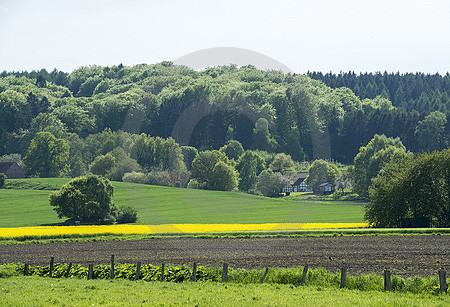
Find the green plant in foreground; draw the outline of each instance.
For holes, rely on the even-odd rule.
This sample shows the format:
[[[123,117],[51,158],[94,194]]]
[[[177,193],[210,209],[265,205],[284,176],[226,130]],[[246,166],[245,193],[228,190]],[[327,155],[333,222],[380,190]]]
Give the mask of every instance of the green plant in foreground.
[[[395,293],[376,291],[360,291],[312,286],[296,287],[292,285],[274,284],[245,284],[209,282],[168,283],[119,280],[112,282],[108,280],[85,280],[74,278],[53,279],[37,277],[33,278],[19,276],[0,280],[0,306],[45,306],[49,305],[88,306],[96,305],[109,306],[157,306],[173,305],[194,306],[273,306],[277,305],[286,306],[448,306],[450,302],[450,295],[441,295],[402,293]]]
[[[400,293],[429,294],[437,294],[439,290],[439,281],[436,276],[403,278],[396,276],[392,276],[392,290]],[[264,282],[270,284],[285,284],[300,287],[303,273],[303,267],[295,268],[271,268]],[[322,267],[308,271],[305,285],[318,287],[326,289],[339,288],[340,282],[340,273],[331,273]],[[383,277],[375,274],[356,275],[348,275],[346,288],[350,290],[371,291],[383,291]],[[237,269],[229,268],[229,283],[236,284],[256,284],[260,282],[264,269]],[[53,277],[58,278],[68,277],[86,279],[88,274],[88,268],[80,265],[72,265],[67,276],[68,264],[54,263]],[[180,283],[191,280],[192,274],[192,268],[185,266],[166,266],[164,272],[164,281]],[[220,282],[222,269],[217,267],[208,267],[198,266],[196,273],[196,280],[202,282]],[[115,269],[115,279],[135,280],[137,264],[116,264]],[[141,266],[140,279],[144,281],[156,281],[161,279],[161,267],[148,264]],[[24,274],[24,264],[2,264],[0,268],[0,277],[9,277],[20,274]],[[93,279],[110,279],[110,265],[96,265],[93,269]],[[50,266],[29,266],[28,274],[41,277],[50,277]]]

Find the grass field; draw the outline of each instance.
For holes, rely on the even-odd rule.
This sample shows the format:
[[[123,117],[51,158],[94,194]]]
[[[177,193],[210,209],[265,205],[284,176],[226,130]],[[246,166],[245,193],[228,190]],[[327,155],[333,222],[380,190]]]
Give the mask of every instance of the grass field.
[[[117,280],[112,281],[104,280],[55,279],[35,277],[13,277],[9,278],[0,278],[0,306],[41,306],[52,305],[83,306],[140,306],[144,305],[153,306],[181,305],[186,306],[270,306],[278,305],[287,306],[423,306],[448,306],[450,302],[450,295],[433,295],[390,293],[375,291],[362,291],[331,289],[312,286],[296,287],[291,285],[257,284],[226,284],[210,282],[198,283],[187,282],[183,283],[170,283]]]
[[[138,224],[154,225],[165,224],[204,224],[208,223],[221,224],[282,223],[333,223],[338,222],[359,223],[363,222],[363,208],[361,203],[321,201],[293,201],[267,198],[241,193],[184,189],[134,184],[119,182],[113,182],[115,189],[114,200],[117,205],[127,205],[136,207],[139,213]],[[69,180],[61,178],[52,179],[33,179],[9,180],[14,189],[0,189],[0,227],[36,226],[61,222],[49,204],[48,195],[51,191],[34,189],[56,189]]]

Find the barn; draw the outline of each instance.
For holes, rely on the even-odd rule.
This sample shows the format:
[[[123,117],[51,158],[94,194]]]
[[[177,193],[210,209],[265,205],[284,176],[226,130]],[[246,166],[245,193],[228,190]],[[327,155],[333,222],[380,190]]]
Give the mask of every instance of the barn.
[[[4,174],[10,179],[25,178],[25,173],[23,169],[15,162],[0,162],[0,173]]]
[[[314,194],[319,195],[324,195],[333,194],[335,190],[335,185],[331,183],[327,182],[323,182],[316,185],[313,189]]]

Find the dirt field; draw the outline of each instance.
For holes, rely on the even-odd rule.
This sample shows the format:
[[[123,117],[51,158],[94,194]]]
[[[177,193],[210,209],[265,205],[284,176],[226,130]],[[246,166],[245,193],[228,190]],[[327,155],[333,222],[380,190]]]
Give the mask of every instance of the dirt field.
[[[423,235],[419,236],[361,236],[284,238],[214,239],[187,238],[154,239],[134,241],[84,242],[14,245],[0,246],[0,263],[17,262],[43,265],[48,263],[50,256],[56,257],[54,262],[108,264],[111,254],[115,254],[116,262],[141,262],[155,264],[165,263],[172,264],[190,264],[195,260],[201,265],[221,265],[224,261],[229,262],[232,267],[251,268],[268,266],[273,267],[289,267],[307,264],[311,267],[324,267],[334,272],[343,266],[348,266],[350,274],[375,272],[380,275],[384,269],[391,269],[393,273],[403,276],[422,275],[435,275],[440,268],[450,272],[450,235]]]

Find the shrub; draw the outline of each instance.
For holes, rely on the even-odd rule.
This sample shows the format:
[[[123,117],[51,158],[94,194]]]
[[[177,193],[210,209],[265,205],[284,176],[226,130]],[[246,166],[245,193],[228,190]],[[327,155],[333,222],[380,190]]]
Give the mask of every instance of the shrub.
[[[120,206],[117,213],[116,222],[120,224],[127,223],[133,223],[137,221],[138,217],[138,213],[136,209],[132,207],[128,206]]]
[[[278,196],[280,193],[284,183],[283,177],[280,175],[276,174],[269,170],[265,170],[261,172],[257,179],[256,188],[256,189],[261,192],[264,196],[269,197],[271,197]]]
[[[191,179],[188,184],[187,187],[187,188],[192,189],[199,189],[199,185],[198,183],[195,179]]]
[[[134,171],[130,173],[125,173],[121,181],[133,183],[138,183],[143,184],[147,182],[147,176],[144,174],[140,172],[136,172]]]

